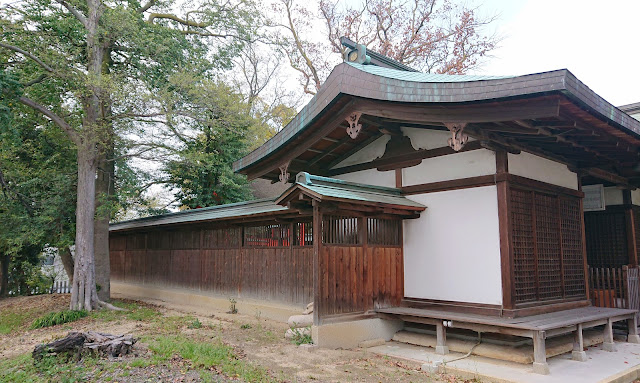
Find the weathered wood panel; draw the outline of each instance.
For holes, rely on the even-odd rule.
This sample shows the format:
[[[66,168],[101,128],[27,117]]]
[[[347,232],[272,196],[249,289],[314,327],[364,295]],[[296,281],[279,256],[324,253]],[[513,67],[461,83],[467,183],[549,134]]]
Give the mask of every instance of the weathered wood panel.
[[[390,247],[378,246],[367,247],[359,246],[345,246],[325,245],[321,247],[320,262],[320,278],[321,300],[319,307],[321,316],[363,312],[374,309],[399,305],[403,297],[403,261],[402,248],[397,246]]]
[[[110,242],[112,280],[163,287],[167,286],[205,291],[230,297],[243,297],[270,300],[303,305],[313,301],[313,277],[312,254],[313,250],[311,246],[273,246],[245,247],[241,246],[241,228],[236,227],[211,229],[204,227],[195,227],[188,230],[156,230],[149,232],[136,232],[112,235]]]

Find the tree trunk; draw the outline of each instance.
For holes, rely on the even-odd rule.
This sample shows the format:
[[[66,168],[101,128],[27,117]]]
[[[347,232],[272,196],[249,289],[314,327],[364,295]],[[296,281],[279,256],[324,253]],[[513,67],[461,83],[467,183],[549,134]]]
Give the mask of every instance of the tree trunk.
[[[74,269],[74,260],[71,251],[69,247],[65,247],[59,251],[60,258],[66,273],[71,284],[73,283]]]
[[[95,281],[94,246],[95,187],[96,169],[96,155],[94,145],[83,144],[78,146],[78,175],[76,225],[76,239],[74,273],[70,309],[75,310],[92,310],[98,306],[98,300]]]
[[[9,261],[9,256],[5,254],[0,259],[0,280],[1,278],[0,285],[0,297],[4,297],[8,295],[8,281]]]
[[[109,242],[109,224],[111,216],[110,204],[115,193],[115,185],[114,181],[115,165],[113,160],[114,152],[114,132],[112,122],[112,100],[107,92],[103,97],[101,107],[101,117],[104,122],[104,136],[99,145],[97,166],[98,170],[96,181],[96,207],[97,213],[94,228],[94,247],[96,278],[96,282],[100,288],[97,296],[102,300],[107,302],[110,298],[110,265]],[[103,52],[102,71],[103,75],[109,75],[113,63],[111,59],[111,44],[104,42],[106,47]]]
[[[98,298],[96,288],[94,247],[94,221],[96,210],[96,183],[98,154],[97,149],[102,131],[102,121],[100,117],[101,101],[104,92],[102,88],[102,67],[104,55],[104,48],[100,42],[99,23],[103,10],[102,0],[88,0],[86,23],[87,36],[86,40],[87,48],[87,76],[89,81],[85,92],[82,96],[83,110],[82,132],[79,142],[77,142],[78,174],[76,224],[76,240],[74,274],[70,306],[72,310],[91,310],[100,306],[101,302]]]
[[[113,156],[108,155],[110,152],[98,154],[98,173],[96,181],[96,208],[98,212],[96,216],[94,227],[94,250],[95,262],[96,282],[100,287],[98,293],[98,297],[102,300],[107,302],[110,298],[110,269],[109,246],[109,230],[110,212],[108,208],[99,209],[109,202],[110,198],[113,194],[113,170],[114,168],[113,161],[107,160]]]

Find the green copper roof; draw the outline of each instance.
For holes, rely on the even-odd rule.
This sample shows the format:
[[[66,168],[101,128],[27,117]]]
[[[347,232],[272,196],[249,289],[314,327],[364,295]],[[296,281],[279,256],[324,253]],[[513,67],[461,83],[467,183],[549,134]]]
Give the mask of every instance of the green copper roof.
[[[425,206],[421,204],[404,197],[399,189],[357,183],[331,178],[312,175],[305,172],[297,173],[295,184],[281,195],[275,202],[279,203],[294,190],[298,188],[308,191],[319,196],[323,199],[349,200],[372,204],[379,204],[418,208],[413,210],[424,210]]]
[[[372,65],[366,65],[348,62],[347,64],[352,66],[364,72],[378,76],[393,79],[405,81],[424,83],[445,83],[464,82],[489,80],[510,78],[514,76],[495,76],[473,75],[452,75],[428,73],[403,71],[401,70],[393,69]]]
[[[288,211],[287,207],[277,205],[273,199],[258,200],[236,203],[204,208],[189,210],[168,214],[149,217],[114,223],[110,224],[109,230],[112,231],[153,226],[215,220],[237,218],[262,214]]]

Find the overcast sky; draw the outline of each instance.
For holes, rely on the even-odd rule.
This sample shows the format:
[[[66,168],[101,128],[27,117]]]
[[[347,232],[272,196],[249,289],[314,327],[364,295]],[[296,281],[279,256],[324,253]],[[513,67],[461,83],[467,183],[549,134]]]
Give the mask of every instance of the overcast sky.
[[[485,74],[502,75],[515,75],[541,72],[565,68],[570,70],[576,77],[601,96],[616,106],[640,102],[640,0],[476,0],[483,12],[500,14],[500,18],[496,23],[497,32],[504,38],[500,46],[486,62],[478,72]]]

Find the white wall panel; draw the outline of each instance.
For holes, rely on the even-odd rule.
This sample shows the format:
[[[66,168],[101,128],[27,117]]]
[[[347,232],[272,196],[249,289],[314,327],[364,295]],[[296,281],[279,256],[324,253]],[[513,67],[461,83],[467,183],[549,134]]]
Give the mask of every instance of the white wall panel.
[[[448,155],[424,159],[421,164],[411,167],[403,169],[403,186],[407,186],[442,181],[486,175],[495,174],[496,170],[495,153],[492,151],[484,149],[480,149]]]
[[[388,135],[384,135],[382,136],[352,155],[339,163],[332,168],[334,169],[362,163],[370,162],[374,160],[383,156],[385,152],[387,144],[391,137]]]
[[[364,184],[379,186],[391,187],[395,187],[395,171],[386,171],[382,172],[375,169],[369,169],[361,171],[355,172],[334,176],[333,178]]]
[[[497,193],[496,186],[481,187],[408,196],[407,197],[428,207],[418,219],[404,221],[404,251],[405,297],[502,305],[502,296],[499,231],[498,218]]]
[[[509,173],[552,184],[578,190],[578,180],[577,175],[569,170],[566,165],[556,162],[522,151],[519,155],[508,154],[508,163]]]

